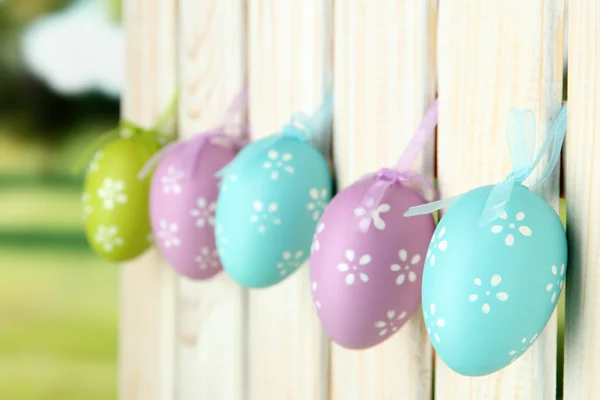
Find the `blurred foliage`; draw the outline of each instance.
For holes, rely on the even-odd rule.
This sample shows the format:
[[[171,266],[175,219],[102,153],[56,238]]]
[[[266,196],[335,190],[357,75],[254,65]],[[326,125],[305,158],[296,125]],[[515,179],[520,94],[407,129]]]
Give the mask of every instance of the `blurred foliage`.
[[[19,52],[19,36],[23,29],[30,23],[45,14],[58,11],[73,2],[73,0],[4,0],[0,5],[0,90],[14,75],[18,75],[22,69]]]
[[[46,14],[59,11],[74,3],[74,0],[6,0],[0,3],[0,129],[3,133],[38,142],[44,146],[51,148],[62,145],[64,141],[73,135],[73,126],[90,120],[103,121],[110,119],[116,123],[119,110],[118,102],[97,93],[88,93],[77,96],[66,97],[54,92],[42,81],[29,72],[24,65],[20,48],[21,35],[27,25]],[[107,0],[110,11],[116,19],[120,19],[121,0]]]
[[[96,135],[118,121],[119,103],[98,93],[87,93],[75,96],[65,96],[55,92],[26,69],[21,48],[22,35],[31,23],[51,13],[60,12],[78,0],[0,0],[0,207],[6,212],[0,212],[0,318],[0,399],[104,400],[117,398],[118,282],[118,269],[95,257],[89,250],[81,228],[80,215],[80,177],[57,175],[53,180],[44,175],[69,170],[83,147]],[[106,0],[113,18],[120,19],[120,1]]]
[[[110,11],[112,18],[116,21],[121,21],[122,19],[122,0],[106,0],[109,2],[110,6]]]
[[[11,23],[11,26],[17,26],[21,27],[31,22],[41,15],[57,11],[74,2],[70,0],[6,0],[0,4],[0,16],[7,16],[6,20]]]

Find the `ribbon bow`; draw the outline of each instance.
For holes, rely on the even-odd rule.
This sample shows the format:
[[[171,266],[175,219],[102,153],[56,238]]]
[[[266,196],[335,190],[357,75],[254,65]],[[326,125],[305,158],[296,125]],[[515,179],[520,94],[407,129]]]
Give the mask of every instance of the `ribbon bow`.
[[[319,108],[311,117],[304,113],[299,112],[292,115],[289,123],[284,126],[280,132],[269,137],[256,142],[253,146],[248,148],[240,153],[235,159],[222,169],[216,173],[216,176],[221,177],[227,176],[231,171],[236,170],[239,166],[243,165],[265,151],[275,143],[283,138],[293,138],[302,142],[309,142],[314,145],[326,156],[328,155],[329,135],[319,135],[331,121],[333,104],[333,93],[329,93]]]
[[[358,227],[365,232],[369,229],[372,221],[377,226],[383,223],[378,213],[389,211],[389,205],[381,204],[388,190],[397,184],[413,185],[423,198],[430,201],[435,199],[435,190],[432,182],[420,173],[411,170],[423,147],[432,135],[438,119],[438,101],[434,100],[394,168],[382,168],[378,172],[367,175],[364,179],[375,178],[375,180],[365,193],[355,214],[359,219]],[[365,218],[368,209],[370,213],[370,217]]]
[[[180,141],[171,143],[152,156],[140,171],[138,176],[139,181],[145,179],[153,168],[158,164],[158,162],[172,153],[179,153],[181,157],[178,157],[177,162],[183,171],[190,172],[184,175],[188,178],[194,178],[196,175],[199,156],[205,145],[209,143],[218,144],[227,147],[232,148],[237,152],[249,141],[246,139],[240,139],[227,135],[224,126],[220,126],[211,130],[203,132],[187,140]]]
[[[166,146],[160,151],[154,154],[146,163],[137,175],[139,180],[145,179],[158,162],[173,153],[178,153],[177,162],[187,178],[194,178],[196,175],[199,156],[205,145],[210,143],[217,144],[227,147],[232,148],[237,152],[248,142],[248,139],[239,139],[228,134],[229,129],[225,122],[215,128],[205,131],[185,140],[174,142]],[[234,115],[239,113],[247,102],[247,88],[244,88],[234,99],[227,109],[222,121],[228,121],[232,120]],[[237,125],[238,130],[244,133],[245,138],[249,136],[249,127],[244,123]]]
[[[494,221],[502,214],[509,199],[514,186],[523,183],[535,169],[548,149],[552,144],[552,152],[544,173],[528,187],[533,188],[539,185],[549,177],[560,158],[561,151],[566,132],[567,120],[567,104],[565,103],[555,120],[547,136],[535,156],[534,151],[536,140],[536,125],[534,113],[530,110],[514,109],[510,110],[507,117],[507,137],[511,154],[512,164],[512,171],[505,180],[495,185],[489,193],[479,219],[479,226],[484,226]],[[449,206],[462,195],[453,197],[419,206],[411,207],[404,215],[408,217],[426,214]]]

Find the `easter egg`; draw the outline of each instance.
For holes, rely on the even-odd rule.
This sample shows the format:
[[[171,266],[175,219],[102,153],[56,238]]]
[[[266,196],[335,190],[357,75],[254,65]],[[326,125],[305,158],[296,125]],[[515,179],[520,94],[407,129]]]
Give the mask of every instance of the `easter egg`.
[[[217,247],[224,269],[237,283],[250,288],[260,288],[274,285],[292,274],[309,256],[312,236],[318,220],[331,197],[331,178],[327,163],[319,151],[309,143],[294,137],[279,135],[252,143],[239,152],[240,161],[236,158],[227,174],[223,178],[222,187],[217,201],[216,220]]]
[[[376,178],[372,176],[358,181],[337,194],[325,211],[318,225],[313,241],[310,268],[310,276],[316,310],[325,331],[332,340],[343,347],[354,349],[363,349],[379,344],[396,333],[420,306],[422,270],[428,244],[435,227],[432,215],[423,215],[413,218],[407,218],[402,215],[409,207],[424,204],[425,200],[413,189],[397,182],[387,190],[379,205],[365,195]],[[359,229],[359,225],[371,223],[367,230]]]
[[[169,152],[156,169],[152,182],[150,194],[150,211],[152,227],[157,247],[162,255],[178,273],[192,279],[206,279],[220,272],[222,268],[216,249],[214,229],[216,204],[220,182],[214,175],[234,158],[235,154],[233,148],[208,142],[203,145],[192,167],[194,173],[190,170],[186,171],[180,162],[186,150],[185,146]]]
[[[87,171],[83,194],[84,230],[91,248],[99,255],[110,261],[117,262],[129,260],[142,254],[151,245],[152,240],[148,210],[149,177],[141,180],[136,176],[160,145],[152,141],[129,138],[120,138],[109,143],[102,149],[96,153]]]
[[[430,244],[424,268],[422,302],[424,318],[430,338],[437,353],[450,368],[462,375],[477,376],[489,374],[506,366],[518,358],[539,336],[550,318],[559,298],[565,278],[567,259],[567,244],[565,232],[557,213],[543,198],[521,185],[515,185],[504,212],[498,214],[498,218],[487,225],[479,226],[480,213],[493,186],[479,187],[461,196],[447,211],[437,227]]]

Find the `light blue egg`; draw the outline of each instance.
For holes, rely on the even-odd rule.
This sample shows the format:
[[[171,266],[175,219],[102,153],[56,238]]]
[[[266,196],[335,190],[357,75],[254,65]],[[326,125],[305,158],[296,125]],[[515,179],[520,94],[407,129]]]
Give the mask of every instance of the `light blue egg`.
[[[237,283],[250,288],[267,287],[276,284],[289,276],[308,259],[313,235],[318,221],[331,196],[332,180],[327,163],[319,151],[307,142],[295,137],[278,135],[252,143],[242,150],[223,178],[217,203],[215,225],[218,252],[225,270]]]
[[[433,346],[443,361],[457,373],[469,376],[481,376],[497,371],[518,358],[540,335],[556,306],[565,279],[567,259],[567,242],[565,232],[557,214],[543,198],[521,185],[515,185],[504,212],[493,222],[482,227],[478,226],[479,217],[492,186],[479,187],[463,195],[450,207],[441,220],[430,243],[423,276],[422,304],[426,326]]]

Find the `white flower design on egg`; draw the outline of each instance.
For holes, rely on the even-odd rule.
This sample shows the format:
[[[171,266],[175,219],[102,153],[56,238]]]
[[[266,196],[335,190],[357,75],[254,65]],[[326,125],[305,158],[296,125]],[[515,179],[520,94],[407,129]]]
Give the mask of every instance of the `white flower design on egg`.
[[[410,269],[419,263],[421,259],[421,255],[416,254],[411,258],[410,263],[407,262],[408,258],[407,250],[403,249],[399,251],[398,255],[401,262],[400,264],[394,264],[390,266],[391,271],[396,272],[400,272],[396,279],[396,284],[401,285],[405,282],[407,275],[409,283],[413,283],[416,281],[417,277],[416,273]]]
[[[216,241],[221,245],[218,247],[218,251],[222,257],[224,253],[224,246],[228,244],[229,240],[227,236],[225,235],[223,226],[220,224],[216,226],[215,231],[215,235]]]
[[[172,166],[167,167],[167,174],[161,177],[161,181],[163,185],[163,192],[166,194],[173,194],[177,195],[181,193],[182,189],[180,183],[184,176],[185,175],[183,171],[179,170]]]
[[[317,281],[314,281],[312,285],[313,292],[314,294],[317,290]],[[315,308],[316,306],[319,310],[321,307],[321,302],[318,300],[314,300],[315,304]],[[313,300],[314,298],[315,297],[313,293]]]
[[[439,343],[441,342],[440,337],[438,333],[438,328],[445,328],[445,320],[442,318],[438,318],[435,316],[437,311],[435,303],[431,303],[429,307],[429,314],[425,309],[423,313],[425,325],[426,325],[428,334],[431,336],[432,334],[436,342]]]
[[[319,237],[325,228],[325,223],[321,222],[317,225],[317,227],[315,233],[313,237],[313,241],[311,247],[311,254],[319,250],[320,250],[320,244]]]
[[[375,200],[369,197],[364,203],[364,205],[361,205],[354,210],[354,214],[359,217],[363,217],[359,222],[359,227],[365,231],[370,227],[371,221],[377,230],[383,230],[386,228],[386,224],[381,215],[381,214],[389,212],[391,210],[391,206],[388,204],[379,204],[375,209]]]
[[[354,285],[357,276],[361,282],[367,283],[369,281],[369,277],[363,268],[370,264],[371,260],[371,256],[367,254],[361,256],[358,263],[354,262],[356,257],[354,250],[345,250],[345,257],[347,262],[340,263],[337,268],[341,273],[346,273],[345,282],[348,285]]]
[[[267,161],[264,162],[263,167],[268,170],[271,170],[270,177],[273,180],[277,180],[280,175],[280,171],[283,171],[292,174],[296,171],[291,163],[293,159],[293,155],[288,152],[281,154],[273,149],[268,151],[267,156]]]
[[[328,192],[326,188],[323,188],[319,190],[316,188],[311,188],[309,191],[310,202],[307,205],[307,210],[312,212],[312,217],[314,221],[318,221],[322,213],[327,205],[328,196]]]
[[[112,178],[108,177],[103,180],[103,184],[97,191],[98,196],[103,200],[103,207],[108,210],[112,210],[115,206],[115,204],[126,204],[128,200],[128,196],[124,193],[125,185],[124,180],[115,180]]]
[[[442,227],[437,235],[434,235],[427,252],[426,258],[426,262],[428,261],[430,266],[434,267],[436,260],[436,251],[445,252],[448,246],[448,241],[442,238],[445,236],[447,230],[446,227]]]
[[[512,350],[507,354],[513,358],[510,360],[510,364],[511,363],[517,360],[523,353],[527,348],[530,345],[537,339],[538,335],[536,332],[536,334],[532,336],[532,337],[528,342],[526,337],[523,337],[520,342],[520,350]]]
[[[103,158],[103,155],[102,151],[97,151],[94,155],[89,166],[89,172],[95,172],[99,170],[99,163],[102,158]]]
[[[317,309],[321,309],[322,305],[321,304],[318,300],[314,299],[316,296],[313,294],[316,293],[318,287],[316,281],[313,281],[312,283],[312,287],[313,295],[314,303]]]
[[[565,272],[565,264],[562,264],[559,271],[556,265],[552,265],[551,270],[555,280],[555,283],[550,283],[546,285],[546,291],[548,292],[552,291],[553,292],[550,299],[550,303],[555,303],[558,296],[559,296],[564,284]]]
[[[124,240],[118,236],[118,229],[115,225],[105,226],[100,224],[97,228],[96,233],[94,238],[97,243],[101,245],[106,252],[112,252],[116,246],[121,246],[124,244]]]
[[[220,182],[219,185],[220,189],[223,193],[227,191],[230,183],[236,183],[238,180],[238,176],[234,174],[230,175],[232,176],[223,177]]]
[[[162,239],[164,244],[165,248],[169,249],[172,247],[179,247],[181,243],[177,235],[178,229],[178,225],[175,223],[170,223],[163,219],[159,220],[159,226],[160,228],[158,233],[158,237]]]
[[[289,273],[297,269],[302,263],[303,252],[299,250],[292,255],[292,252],[288,251],[283,252],[282,256],[282,260],[276,264],[276,268],[278,269],[281,276],[285,276]]]
[[[90,203],[90,198],[89,194],[84,192],[82,195],[82,211],[83,211],[82,215],[82,219],[85,221],[89,216],[92,213],[93,209]]]
[[[522,222],[526,217],[525,213],[521,211],[516,213],[514,221],[509,221],[507,212],[505,211],[499,213],[498,217],[508,225],[496,224],[491,227],[491,232],[495,234],[499,234],[506,230],[508,232],[506,236],[504,241],[506,245],[510,247],[514,245],[515,241],[515,237],[514,230],[517,229],[520,234],[526,237],[530,237],[532,235],[532,231],[530,227],[523,224]]]
[[[199,254],[194,259],[200,270],[205,270],[209,268],[215,269],[219,267],[219,260],[218,255],[216,250],[211,250],[207,247],[202,247]]]
[[[399,327],[396,326],[396,322],[401,320],[405,318],[408,313],[404,311],[396,315],[396,312],[393,310],[389,310],[386,314],[387,320],[385,319],[375,322],[374,326],[379,330],[379,336],[384,336],[387,334],[392,333],[397,331]]]
[[[279,225],[283,222],[281,220],[277,215],[278,207],[278,203],[270,203],[266,208],[264,203],[260,201],[254,201],[253,204],[254,214],[249,218],[252,223],[257,225],[257,229],[259,233],[265,233],[267,226],[267,224],[270,220],[274,225]]]
[[[475,302],[481,299],[483,302],[481,309],[484,314],[487,314],[491,312],[490,297],[493,290],[501,284],[502,280],[501,275],[496,274],[491,277],[490,282],[490,286],[483,288],[482,285],[483,284],[480,278],[474,278],[474,284],[479,288],[485,289],[479,294],[470,294],[468,299],[472,302]],[[503,302],[507,301],[509,296],[506,292],[498,291],[494,293],[495,298],[500,301]]]
[[[214,226],[215,218],[216,202],[209,203],[204,197],[199,197],[196,201],[196,208],[191,210],[191,216],[196,218],[196,227],[203,228],[208,225]]]

